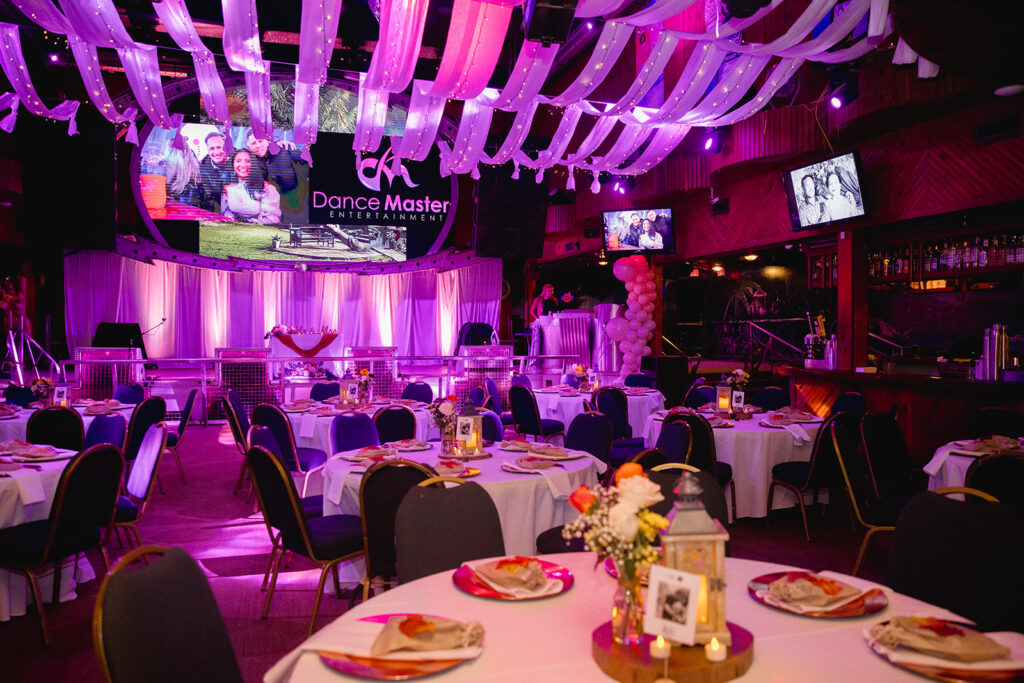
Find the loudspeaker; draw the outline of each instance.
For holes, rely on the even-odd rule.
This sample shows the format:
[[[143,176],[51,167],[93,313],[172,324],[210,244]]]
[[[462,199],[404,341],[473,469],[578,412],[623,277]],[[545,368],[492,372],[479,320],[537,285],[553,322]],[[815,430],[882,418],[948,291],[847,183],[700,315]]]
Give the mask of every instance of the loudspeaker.
[[[476,185],[474,197],[475,250],[479,256],[534,258],[541,256],[543,248],[548,200],[547,185],[535,183],[532,177],[515,180],[511,179],[511,169],[504,165],[497,167],[481,167],[481,176]]]
[[[122,323],[102,322],[97,325],[92,347],[130,347],[140,349],[142,359],[148,359],[139,323]]]
[[[646,356],[641,359],[641,369],[653,372],[655,379],[655,386],[665,397],[667,405],[677,405],[681,403],[689,382],[688,367],[688,358],[684,356]]]
[[[569,33],[577,4],[576,0],[528,0],[525,10],[527,29],[526,39],[531,41],[540,42],[545,46],[564,43]]]

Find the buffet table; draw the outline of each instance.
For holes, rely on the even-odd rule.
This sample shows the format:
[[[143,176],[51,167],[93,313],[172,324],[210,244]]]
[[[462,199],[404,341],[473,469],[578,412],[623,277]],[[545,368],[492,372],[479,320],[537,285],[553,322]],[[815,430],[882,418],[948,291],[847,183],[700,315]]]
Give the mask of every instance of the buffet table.
[[[558,463],[560,465],[536,474],[521,474],[502,470],[502,462],[511,462],[524,453],[504,452],[495,446],[488,449],[494,456],[490,458],[470,461],[466,465],[479,469],[480,474],[469,479],[478,483],[488,492],[495,503],[500,517],[506,552],[511,554],[530,555],[536,553],[536,538],[541,532],[575,519],[578,513],[568,502],[568,496],[581,485],[595,486],[606,468],[605,464],[583,451],[569,451],[583,457]],[[365,465],[341,458],[357,451],[348,451],[328,460],[323,469],[324,514],[359,514],[358,491]],[[428,450],[400,453],[404,459],[432,466],[440,459],[440,442],[430,442]]]
[[[593,392],[561,392],[557,389],[540,388],[534,391],[539,413],[542,418],[560,420],[568,428],[574,417],[586,411],[584,401],[593,402]],[[665,398],[659,391],[652,389],[627,389],[628,420],[635,437],[642,433],[649,418],[654,412],[664,408]]]
[[[341,680],[357,680],[331,670],[320,661],[315,649],[344,649],[337,635],[366,617],[392,613],[417,613],[438,615],[462,621],[477,620],[486,631],[482,655],[433,678],[448,681],[610,681],[591,656],[591,631],[610,618],[610,608],[616,583],[590,553],[569,553],[542,557],[571,569],[576,583],[567,592],[545,599],[521,602],[484,599],[464,593],[452,584],[452,571],[439,573],[396,587],[348,611],[278,662],[264,677],[265,683],[335,683]],[[883,587],[890,604],[874,617],[846,619],[813,619],[770,608],[751,599],[747,593],[748,581],[768,573],[795,569],[784,565],[732,558],[726,558],[726,599],[728,619],[754,634],[753,663],[741,680],[799,683],[923,680],[918,676],[896,667],[869,649],[862,631],[866,626],[898,615],[922,615],[956,618],[949,612]],[[840,580],[861,589],[874,585],[853,577],[839,575]]]
[[[735,425],[729,428],[717,428],[713,430],[718,461],[730,464],[733,469],[733,479],[736,489],[737,517],[765,517],[767,513],[767,496],[772,476],[772,467],[782,462],[810,460],[814,438],[821,423],[806,423],[801,425],[809,437],[807,441],[797,439],[789,432],[783,429],[762,426],[760,419],[766,416],[755,415],[754,419],[730,421]],[[641,433],[648,447],[652,447],[660,435],[664,414],[651,414]],[[793,506],[797,501],[790,490],[777,486],[773,498],[773,509]]]
[[[62,459],[57,461],[33,463],[31,468],[22,467],[15,476],[0,477],[0,528],[6,528],[29,522],[47,519],[49,515],[60,477],[70,459]],[[27,580],[23,574],[0,570],[0,621],[8,621],[11,617],[25,615],[31,598],[31,591]],[[62,567],[60,601],[64,602],[76,598],[75,590],[77,583],[95,579],[95,574],[89,561],[82,555],[75,569],[75,557],[66,558]],[[51,600],[53,592],[53,568],[38,576],[41,593],[45,600]],[[74,452],[58,449],[58,453],[71,456]],[[24,482],[19,478],[29,476],[34,481]],[[25,503],[26,498],[34,502]]]

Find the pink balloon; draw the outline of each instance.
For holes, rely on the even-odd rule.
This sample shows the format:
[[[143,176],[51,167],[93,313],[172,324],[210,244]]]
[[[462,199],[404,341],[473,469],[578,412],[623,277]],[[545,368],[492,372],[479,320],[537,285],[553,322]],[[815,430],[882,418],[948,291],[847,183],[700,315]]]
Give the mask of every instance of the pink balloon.
[[[652,320],[648,320],[643,323],[645,328],[652,331],[656,328],[656,323]]]
[[[636,264],[629,258],[620,258],[613,264],[613,275],[621,281],[628,281],[634,279],[637,273]]]
[[[629,329],[629,321],[621,317],[616,317],[608,321],[605,326],[605,330],[609,337],[614,341],[622,341],[625,337]]]
[[[653,303],[648,303],[643,306],[643,310],[648,313],[653,313],[654,309],[655,308]]]
[[[629,259],[636,267],[638,273],[642,273],[648,270],[648,266],[647,259],[643,256],[639,254],[635,254],[629,257]]]
[[[643,285],[645,290],[649,292],[654,292],[656,287],[655,283],[651,280],[647,280]]]

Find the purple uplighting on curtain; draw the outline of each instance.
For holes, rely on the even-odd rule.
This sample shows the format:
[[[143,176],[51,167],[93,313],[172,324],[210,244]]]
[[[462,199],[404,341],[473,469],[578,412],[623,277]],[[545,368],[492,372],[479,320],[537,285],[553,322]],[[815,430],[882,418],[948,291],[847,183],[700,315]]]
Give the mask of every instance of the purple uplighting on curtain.
[[[0,64],[20,102],[27,110],[33,114],[59,120],[69,120],[68,135],[78,134],[75,123],[75,116],[80,103],[73,100],[64,101],[52,108],[48,108],[42,101],[33,85],[22,53],[19,30],[15,24],[0,24]]]
[[[149,264],[105,252],[81,252],[65,259],[66,330],[71,347],[89,346],[97,323],[107,321],[144,323],[166,317],[168,322],[147,338],[147,351],[152,358],[212,356],[218,347],[264,347],[264,333],[278,323],[318,329],[324,326],[340,330],[347,346],[395,345],[401,355],[446,355],[453,352],[459,328],[466,322],[483,322],[498,327],[502,272],[501,259],[483,259],[470,265],[444,272],[430,269],[383,275],[286,271],[252,271],[234,272],[200,268],[162,261]]]

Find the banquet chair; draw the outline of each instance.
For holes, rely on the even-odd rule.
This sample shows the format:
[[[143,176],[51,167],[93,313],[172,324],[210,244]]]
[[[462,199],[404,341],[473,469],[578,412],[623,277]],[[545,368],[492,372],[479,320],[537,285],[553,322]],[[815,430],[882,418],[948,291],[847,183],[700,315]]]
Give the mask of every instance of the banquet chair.
[[[52,406],[34,411],[28,418],[26,429],[26,441],[33,444],[43,444],[75,451],[81,450],[84,440],[84,432],[82,416],[72,408],[61,406]]]
[[[312,635],[319,610],[328,571],[333,573],[336,595],[340,598],[340,578],[336,567],[342,562],[351,560],[365,553],[359,517],[354,515],[330,515],[310,519],[303,515],[299,496],[290,475],[275,456],[258,445],[247,450],[246,461],[270,538],[277,538],[279,546],[272,546],[271,557],[273,567],[261,618],[268,618],[283,555],[288,551],[305,557],[321,568],[321,572],[307,635]]]
[[[613,387],[601,387],[594,392],[592,398],[596,410],[606,415],[612,424],[612,442],[609,463],[612,468],[616,468],[644,449],[645,445],[642,438],[633,436],[632,431],[628,418],[628,400],[623,390]]]
[[[1024,525],[1024,497],[1021,493],[1024,489],[1024,455],[1017,453],[992,453],[978,458],[971,464],[966,473],[965,486],[991,494],[1013,510],[1018,520]]]
[[[564,373],[560,379],[560,383],[573,388],[579,388],[581,382],[579,377],[574,373]]]
[[[196,388],[189,391],[182,414],[176,429],[167,432],[167,447],[174,458],[183,484],[187,484],[178,451],[178,447],[183,438],[192,414],[197,398],[201,396],[203,409],[205,412],[205,394],[201,393],[200,389]]]
[[[338,414],[332,420],[329,432],[329,440],[332,453],[380,445],[380,441],[376,427],[372,418],[367,414],[350,411]]]
[[[657,448],[652,448],[643,450],[631,458],[629,462],[639,464],[646,470],[651,469],[657,466],[669,463],[669,456],[664,452]]]
[[[116,387],[112,398],[124,404],[136,405],[145,400],[145,391],[143,385],[133,383],[131,384],[120,384]]]
[[[397,509],[407,492],[421,482],[437,474],[425,465],[405,460],[379,462],[367,469],[361,481],[359,494],[362,528],[362,540],[366,553],[366,579],[363,585],[363,601],[370,597],[371,583],[393,584],[393,579],[397,574],[395,538]]]
[[[576,415],[571,422],[565,436],[564,443],[565,448],[569,449],[586,451],[606,465],[609,465],[612,436],[612,425],[607,416],[599,412],[590,411]]]
[[[158,423],[148,429],[139,448],[135,463],[128,476],[125,488],[126,495],[120,495],[117,501],[114,521],[116,533],[123,529],[130,549],[133,535],[136,547],[142,546],[142,540],[137,525],[146,510],[159,462],[162,455],[166,448],[167,428],[163,423]]]
[[[524,374],[520,374],[516,373],[511,378],[511,385],[514,386],[519,385],[524,386],[532,391],[533,387],[532,382],[528,376]]]
[[[901,430],[894,417],[887,413],[867,413],[861,419],[861,440],[869,461],[877,493],[882,496],[896,495],[911,496],[926,490],[928,481],[926,473],[911,460],[908,446]]]
[[[503,440],[504,426],[496,412],[488,410],[480,412],[482,420],[482,437],[484,441],[495,442],[499,442]]]
[[[398,405],[390,405],[377,410],[373,417],[373,422],[376,428],[380,443],[387,443],[416,437],[416,417],[412,410],[404,406]]]
[[[682,406],[695,409],[716,400],[716,391],[715,387],[705,384],[702,380],[698,380],[699,383],[694,383],[688,390],[684,397]]]
[[[691,448],[686,463],[695,466],[699,469],[714,473],[723,490],[730,489],[730,497],[733,520],[736,520],[736,492],[732,466],[718,461],[713,429],[707,419],[700,415],[683,413],[674,418],[684,421],[689,426],[691,435]]]
[[[893,531],[898,517],[908,498],[904,496],[879,497],[873,478],[870,462],[861,447],[859,430],[860,416],[855,413],[841,412],[832,416],[831,434],[834,450],[855,520],[867,530],[859,550],[852,573],[857,575],[875,534]]]
[[[633,387],[652,388],[653,384],[652,379],[644,373],[632,373],[627,375],[624,381],[624,385],[627,387]]]
[[[70,460],[60,476],[48,518],[0,529],[0,569],[23,573],[27,578],[38,613],[44,642],[47,646],[51,644],[37,578],[49,565],[53,565],[54,603],[59,599],[63,559],[91,549],[99,549],[107,572],[111,568],[105,547],[111,534],[116,503],[124,470],[124,461],[118,449],[111,444],[101,444],[80,453]]]
[[[976,623],[981,631],[1024,631],[1024,585],[1020,580],[1020,569],[1024,564],[1024,529],[1010,508],[984,492],[959,487],[918,494],[906,504],[896,522],[891,551],[885,571],[885,584],[899,592],[947,609]],[[964,494],[966,501],[960,501],[947,496],[956,493]]]
[[[511,411],[505,411],[500,392],[495,381],[491,378],[485,378],[485,384],[490,404],[490,409],[499,415],[503,425],[510,426],[514,425],[514,420]]]
[[[428,383],[421,381],[415,381],[406,385],[401,394],[401,398],[414,400],[429,404],[433,401],[433,391],[431,387]]]
[[[247,471],[246,467],[245,454],[248,448],[246,439],[250,428],[249,420],[236,391],[228,390],[226,396],[222,397],[222,407],[231,432],[241,456],[241,462],[233,493],[237,493],[241,486]]]
[[[486,396],[486,392],[484,387],[478,385],[470,388],[469,397],[470,402],[475,408],[479,409],[483,407]]]
[[[252,424],[269,428],[273,433],[278,445],[282,464],[288,463],[286,469],[302,477],[303,483],[301,491],[304,496],[309,479],[309,474],[323,466],[327,459],[327,455],[324,451],[315,448],[297,447],[290,421],[283,411],[279,407],[268,404],[259,404],[253,409]]]
[[[767,386],[756,391],[748,402],[750,404],[761,408],[766,411],[774,411],[786,406],[790,405],[789,393],[780,387],[776,386]]]
[[[729,512],[724,491],[713,474],[682,463],[669,463],[656,466],[647,472],[649,478],[661,487],[664,500],[651,506],[650,510],[665,516],[671,510],[678,498],[675,492],[676,484],[684,471],[692,472],[697,477],[702,489],[700,499],[709,515],[720,522],[725,528],[729,523]],[[727,556],[729,546],[727,542]]]
[[[17,387],[12,384],[5,388],[2,395],[6,403],[19,406],[23,408],[27,407],[29,403],[31,403],[36,400],[35,396],[30,387]]]
[[[340,382],[331,381],[329,382],[318,382],[311,387],[310,394],[310,399],[321,402],[333,397],[340,396]]]
[[[778,463],[772,467],[772,478],[768,491],[766,518],[770,526],[773,498],[776,485],[792,491],[796,499],[801,515],[807,542],[811,541],[804,499],[806,492],[813,492],[812,504],[817,505],[819,492],[822,488],[830,490],[843,485],[843,480],[836,457],[830,428],[837,416],[831,416],[822,423],[815,436],[809,461],[794,461]]]
[[[980,409],[971,415],[968,422],[967,431],[968,438],[976,439],[997,435],[1013,438],[1024,436],[1024,418],[1014,410],[992,407],[987,407]]]
[[[541,418],[533,392],[529,387],[519,384],[515,384],[510,388],[509,395],[517,436],[528,435],[547,441],[549,438],[563,434],[565,428],[563,422],[557,420]]]
[[[671,463],[685,463],[689,457],[692,439],[689,426],[684,420],[678,419],[676,414],[669,414],[664,419],[662,429],[655,444],[656,448],[666,453]]]
[[[166,415],[166,403],[162,397],[151,397],[140,402],[133,411],[129,423],[124,452],[124,456],[127,466],[131,467],[144,437],[150,426],[165,421]]]
[[[113,412],[109,414],[95,416],[86,431],[82,448],[86,449],[101,443],[109,443],[115,445],[119,450],[123,449],[127,430],[127,422],[121,412]]]
[[[439,572],[457,569],[463,562],[504,555],[505,547],[499,515],[494,502],[483,487],[472,481],[449,488],[440,488],[429,486],[415,486],[406,493],[396,512],[395,527],[396,560],[398,582],[402,584]]]
[[[277,458],[285,469],[294,476],[295,472],[292,468],[295,464],[282,458],[281,451],[274,433],[270,428],[259,425],[254,425],[250,428],[247,441],[252,446],[258,446],[265,449]],[[323,494],[304,496],[300,498],[301,507],[305,516],[309,518],[323,516]]]
[[[128,552],[102,581],[96,600],[92,625],[94,650],[105,680],[109,683],[176,683],[182,681],[206,683],[242,683],[243,678],[217,602],[202,568],[184,549],[146,546]],[[131,568],[138,559],[144,559],[145,568]]]
[[[864,415],[867,411],[866,401],[860,392],[850,391],[842,394],[837,397],[830,408],[830,416],[842,412],[848,412],[856,414],[858,418]]]

